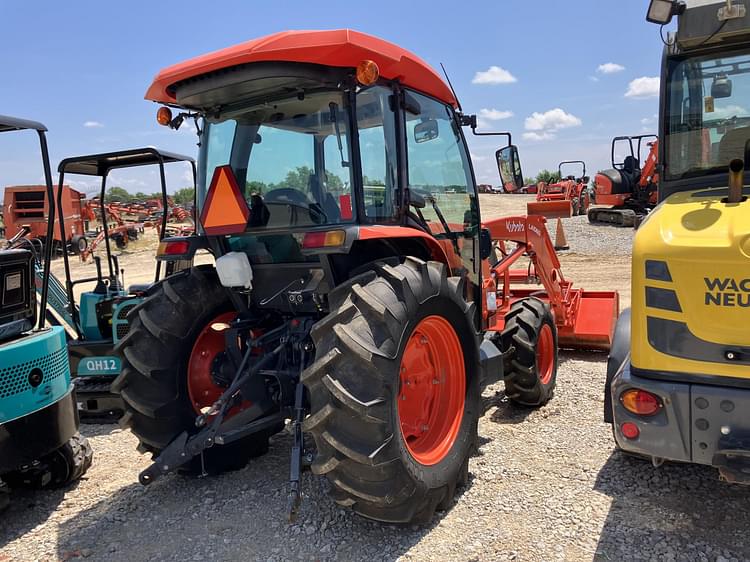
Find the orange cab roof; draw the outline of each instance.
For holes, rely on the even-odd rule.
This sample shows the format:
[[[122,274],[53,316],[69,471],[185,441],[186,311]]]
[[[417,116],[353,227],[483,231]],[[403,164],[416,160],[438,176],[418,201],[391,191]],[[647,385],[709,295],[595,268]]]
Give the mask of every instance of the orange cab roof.
[[[392,80],[399,80],[402,84],[456,106],[456,101],[450,89],[438,74],[425,62],[414,54],[391,43],[370,35],[347,29],[319,31],[285,31],[249,41],[188,60],[166,68],[159,72],[146,93],[145,98],[159,103],[176,103],[175,94],[169,87],[183,80],[233,66],[255,62],[292,62],[309,63],[337,67],[356,67],[360,61],[367,59],[377,62],[381,77]]]

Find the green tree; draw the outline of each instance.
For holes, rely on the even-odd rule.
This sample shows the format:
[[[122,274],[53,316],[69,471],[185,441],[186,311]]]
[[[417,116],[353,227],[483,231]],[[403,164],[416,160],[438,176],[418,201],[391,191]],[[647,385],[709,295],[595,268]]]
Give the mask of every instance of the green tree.
[[[364,175],[363,177],[363,181],[364,185],[369,186],[373,186],[385,187],[385,184],[383,180],[369,178],[368,176]]]
[[[183,205],[188,205],[193,203],[195,194],[195,189],[191,187],[187,187],[176,191],[173,196],[173,199],[176,204]]]
[[[257,193],[262,195],[268,191],[268,186],[264,182],[256,181],[246,181],[246,193],[249,194]]]
[[[113,186],[108,189],[105,198],[105,202],[130,202],[134,198],[128,191],[121,187]]]
[[[306,191],[309,183],[309,177],[313,174],[313,170],[307,166],[301,166],[288,172],[286,177],[282,182],[273,185],[272,189],[290,188],[302,191]]]
[[[144,201],[148,199],[149,197],[146,193],[140,192],[138,192],[133,195],[133,199],[136,201]]]
[[[536,178],[535,183],[542,181],[546,183],[554,183],[560,181],[561,177],[558,171],[552,171],[544,169],[538,173]]]
[[[531,185],[535,185],[537,182],[536,178],[532,177],[527,177],[525,178],[524,179],[524,185],[527,186]]]

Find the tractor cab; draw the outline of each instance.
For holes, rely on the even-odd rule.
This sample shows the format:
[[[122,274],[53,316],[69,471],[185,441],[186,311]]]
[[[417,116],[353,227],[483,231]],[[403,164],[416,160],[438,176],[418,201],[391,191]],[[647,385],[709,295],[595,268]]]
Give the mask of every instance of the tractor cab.
[[[91,243],[80,254],[81,264],[72,264],[67,254],[63,254],[65,277],[64,282],[51,277],[49,303],[54,315],[69,331],[68,348],[81,416],[85,421],[98,421],[118,417],[122,410],[119,399],[109,393],[109,384],[120,373],[120,361],[113,353],[113,347],[127,331],[127,315],[143,299],[148,287],[165,275],[171,274],[180,264],[172,261],[164,270],[158,261],[154,269],[136,269],[133,279],[126,278],[125,268],[120,266],[121,252],[148,230],[155,229],[159,241],[168,235],[171,199],[167,194],[165,165],[177,163],[188,163],[195,178],[195,162],[190,157],[148,147],[107,153],[72,157],[62,160],[58,167],[60,186],[69,175],[98,178],[101,183],[99,195],[89,206],[89,225],[98,225],[90,234]],[[143,202],[127,204],[107,200],[106,194],[111,172],[144,166],[157,166],[159,171],[161,215],[151,220],[142,210]],[[193,222],[188,214],[178,231],[195,229]],[[58,225],[61,230],[66,229],[66,216],[61,214]],[[86,272],[85,261],[93,256],[92,272]],[[62,190],[57,191],[57,209],[62,208]],[[103,258],[93,254],[101,245],[105,249]]]
[[[222,237],[210,239],[217,253],[240,252],[247,256],[254,273],[253,305],[278,308],[277,294],[282,287],[310,288],[320,283],[331,288],[346,280],[351,272],[378,257],[407,252],[427,258],[447,254],[452,270],[467,277],[466,294],[472,300],[479,294],[479,242],[480,220],[475,179],[454,95],[433,71],[406,72],[422,61],[398,56],[378,40],[351,31],[351,42],[373,48],[365,53],[359,47],[329,55],[326,60],[311,57],[323,35],[312,33],[277,39],[284,50],[283,56],[264,44],[245,43],[229,75],[209,72],[199,80],[182,80],[178,66],[161,72],[148,92],[150,98],[189,109],[162,121],[175,127],[194,112],[202,115],[197,190],[197,210],[203,234]],[[163,259],[174,258],[168,245]],[[316,304],[304,303],[313,312]]]

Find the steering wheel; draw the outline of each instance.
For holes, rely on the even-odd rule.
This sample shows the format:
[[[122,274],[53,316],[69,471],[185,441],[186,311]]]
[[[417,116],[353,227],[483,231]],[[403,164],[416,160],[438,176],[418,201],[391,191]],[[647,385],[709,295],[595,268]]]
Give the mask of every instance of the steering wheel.
[[[328,218],[320,205],[312,201],[302,192],[293,188],[280,188],[269,191],[263,199],[266,204],[273,203],[290,205],[294,207],[302,208],[308,211],[312,220],[317,223],[322,224],[328,222]]]
[[[269,191],[263,198],[266,203],[272,202],[285,203],[291,203],[300,206],[308,206],[311,202],[306,195],[297,189],[289,188],[280,188]]]

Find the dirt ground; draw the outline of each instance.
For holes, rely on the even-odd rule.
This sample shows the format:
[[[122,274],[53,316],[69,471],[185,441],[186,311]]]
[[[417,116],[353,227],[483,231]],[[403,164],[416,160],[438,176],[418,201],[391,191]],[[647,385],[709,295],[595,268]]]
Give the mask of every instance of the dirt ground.
[[[547,406],[534,411],[510,405],[501,383],[486,390],[479,427],[480,450],[470,463],[470,482],[448,512],[440,512],[427,527],[402,527],[369,522],[334,504],[327,494],[328,482],[306,472],[303,479],[304,501],[299,521],[291,526],[285,520],[290,438],[285,432],[273,438],[270,452],[238,472],[198,480],[172,474],[144,489],[136,477],[151,461],[135,451],[137,439],[114,426],[82,426],[95,451],[94,464],[84,479],[68,489],[50,492],[13,492],[10,508],[0,516],[0,562],[35,560],[259,560],[263,561],[316,560],[604,561],[643,560],[730,562],[750,559],[748,489],[719,482],[714,471],[704,467],[668,464],[658,468],[614,451],[610,427],[602,422],[603,390],[607,354],[563,352],[560,357],[556,396]],[[631,230],[592,227],[581,217],[564,221],[571,248],[560,256],[564,274],[585,289],[618,289],[623,307],[629,303]],[[153,270],[153,241],[145,240],[126,249],[120,265],[126,269],[126,282],[147,281]],[[528,196],[482,195],[483,217],[523,214]]]

